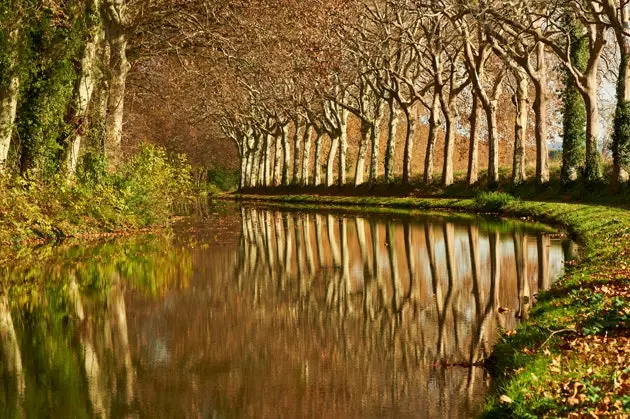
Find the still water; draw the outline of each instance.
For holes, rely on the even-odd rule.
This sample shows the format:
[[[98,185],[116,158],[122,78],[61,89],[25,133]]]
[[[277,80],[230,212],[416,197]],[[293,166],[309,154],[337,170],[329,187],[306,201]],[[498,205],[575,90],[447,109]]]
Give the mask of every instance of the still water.
[[[293,417],[409,417],[464,418],[478,415],[491,380],[483,365],[502,329],[512,330],[527,315],[538,293],[561,275],[572,244],[555,236],[549,228],[512,221],[416,214],[376,215],[287,211],[247,206],[180,223],[173,233],[111,241],[88,247],[73,244],[56,249],[41,262],[0,269],[5,286],[0,297],[0,418],[87,418],[91,417],[152,418]]]

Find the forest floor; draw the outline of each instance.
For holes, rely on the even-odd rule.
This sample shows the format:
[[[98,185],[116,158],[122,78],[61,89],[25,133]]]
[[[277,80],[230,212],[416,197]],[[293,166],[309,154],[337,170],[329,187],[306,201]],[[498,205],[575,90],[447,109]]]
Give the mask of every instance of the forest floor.
[[[486,364],[495,378],[492,395],[487,401],[485,417],[611,417],[629,417],[630,407],[630,211],[624,209],[626,198],[618,198],[610,205],[558,202],[546,202],[514,199],[502,194],[479,195],[475,198],[436,198],[359,196],[366,193],[356,190],[354,196],[291,195],[289,187],[279,194],[226,194],[225,198],[280,203],[294,205],[324,207],[352,206],[406,209],[438,209],[484,213],[490,212],[512,217],[526,218],[563,227],[581,244],[583,252],[581,262],[567,266],[564,277],[555,283],[550,290],[541,293],[528,318],[515,330],[504,333]],[[608,192],[600,191],[599,195],[590,194],[590,202],[602,202]],[[562,196],[549,192],[548,199],[565,200]],[[388,189],[389,195],[400,191]]]

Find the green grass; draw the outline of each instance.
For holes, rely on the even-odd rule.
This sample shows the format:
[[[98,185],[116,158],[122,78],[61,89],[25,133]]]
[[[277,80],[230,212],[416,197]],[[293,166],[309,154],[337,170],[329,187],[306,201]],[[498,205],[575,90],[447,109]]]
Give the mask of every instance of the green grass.
[[[575,203],[541,202],[511,199],[507,196],[489,195],[475,199],[441,198],[401,198],[294,195],[273,196],[235,195],[230,198],[262,203],[319,206],[330,208],[353,206],[365,210],[370,207],[419,210],[445,209],[466,212],[495,212],[512,217],[523,217],[564,227],[582,246],[582,260],[577,266],[567,266],[565,276],[549,290],[541,294],[529,317],[515,331],[505,334],[495,348],[487,364],[495,378],[492,392],[485,409],[485,417],[513,417],[526,418],[567,416],[573,414],[621,415],[630,410],[630,322],[630,212],[622,208]],[[621,345],[626,351],[617,350]]]

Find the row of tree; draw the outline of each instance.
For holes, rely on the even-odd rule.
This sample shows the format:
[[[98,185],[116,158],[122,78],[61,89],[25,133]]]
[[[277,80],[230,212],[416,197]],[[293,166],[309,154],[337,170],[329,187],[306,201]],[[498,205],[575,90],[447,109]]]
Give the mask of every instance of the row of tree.
[[[348,124],[353,118],[361,126],[352,181],[357,185],[379,181],[396,182],[396,149],[403,146],[401,182],[406,185],[412,181],[412,163],[418,154],[414,146],[420,125],[428,126],[422,178],[427,184],[435,180],[436,143],[442,135],[444,144],[441,183],[446,187],[454,182],[454,157],[457,136],[466,136],[468,145],[467,183],[479,182],[479,144],[488,140],[487,181],[492,186],[499,181],[500,138],[509,136],[514,139],[512,181],[517,184],[526,180],[526,150],[535,149],[536,182],[544,185],[550,178],[548,143],[556,136],[562,139],[562,183],[569,184],[581,177],[591,183],[604,179],[602,155],[612,155],[611,182],[616,186],[627,182],[630,157],[630,91],[628,68],[630,53],[627,0],[477,1],[443,0],[359,0],[340,4],[318,1],[316,12],[307,12],[314,4],[260,2],[273,9],[274,5],[292,17],[291,29],[280,21],[270,30],[263,11],[245,49],[228,41],[222,50],[228,57],[221,76],[230,93],[219,93],[216,106],[223,132],[239,146],[242,176],[241,187],[348,183]],[[604,80],[616,82],[616,107],[610,146],[602,150],[601,97],[606,91]],[[501,132],[497,117],[509,109],[512,132]],[[562,92],[562,110],[560,117],[549,108],[555,92]],[[562,133],[553,134],[554,125],[562,125]],[[384,155],[380,149],[382,137],[386,137]]]

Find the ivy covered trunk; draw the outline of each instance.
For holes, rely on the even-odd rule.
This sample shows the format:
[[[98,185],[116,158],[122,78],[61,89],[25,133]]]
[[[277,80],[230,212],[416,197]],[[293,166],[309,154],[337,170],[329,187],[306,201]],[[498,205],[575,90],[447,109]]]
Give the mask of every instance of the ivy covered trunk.
[[[98,67],[98,47],[104,36],[99,13],[100,0],[92,0],[89,4],[86,14],[89,24],[87,42],[84,49],[80,67],[80,73],[74,88],[73,110],[71,116],[72,133],[66,144],[66,171],[68,176],[72,177],[76,173],[82,142],[88,131],[89,126],[88,111],[94,91],[98,83],[97,77]]]
[[[630,41],[625,34],[621,34],[617,37],[620,51],[619,72],[617,86],[617,102],[615,114],[613,140],[612,146],[613,162],[613,176],[612,181],[614,190],[618,190],[621,184],[628,182],[628,172],[630,169],[630,72],[628,67],[630,64]]]
[[[566,70],[563,111],[563,136],[561,180],[563,184],[567,185],[577,180],[578,176],[578,170],[584,162],[584,148],[586,141],[586,112],[585,103],[573,77],[569,70]],[[580,71],[586,71],[588,56],[588,40],[583,34],[583,27],[575,22],[569,22],[571,32],[571,61],[573,66]]]

